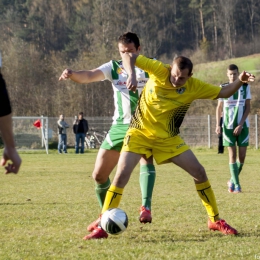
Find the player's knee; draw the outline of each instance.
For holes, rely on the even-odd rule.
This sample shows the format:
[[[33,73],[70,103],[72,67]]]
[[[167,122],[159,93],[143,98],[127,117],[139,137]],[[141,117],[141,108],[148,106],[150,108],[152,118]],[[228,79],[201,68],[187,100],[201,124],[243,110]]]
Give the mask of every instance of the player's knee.
[[[207,179],[207,177],[205,169],[202,165],[200,165],[197,170],[196,173],[196,180],[200,182],[205,182]]]
[[[92,177],[94,180],[94,181],[98,183],[102,183],[106,181],[106,179],[104,175],[103,177],[101,173],[97,171],[93,171],[92,176]]]

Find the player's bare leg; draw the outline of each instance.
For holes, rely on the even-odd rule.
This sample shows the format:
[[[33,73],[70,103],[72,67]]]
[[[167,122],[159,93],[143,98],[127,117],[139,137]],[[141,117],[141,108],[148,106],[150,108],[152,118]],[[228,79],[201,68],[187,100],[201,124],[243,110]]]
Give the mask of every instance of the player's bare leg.
[[[107,150],[100,148],[97,155],[94,169],[92,175],[92,176],[95,181],[100,184],[104,183],[108,178],[111,173],[116,166],[117,165],[120,154],[118,151],[114,150]]]
[[[238,159],[240,163],[244,164],[245,159],[247,150],[247,147],[243,147],[241,145],[238,149]]]
[[[96,181],[96,192],[100,207],[102,208],[103,206],[104,201],[106,192],[110,186],[110,183],[109,176],[115,167],[117,165],[120,154],[118,151],[114,150],[107,150],[100,148],[96,159],[95,166],[94,170],[92,174],[93,179]],[[87,229],[90,232],[94,230],[98,225],[100,221],[100,216],[88,226]]]
[[[187,172],[193,177],[195,184],[206,182],[208,179],[204,168],[199,162],[191,150],[188,150],[183,153],[172,158],[171,159],[172,162],[183,169]]]
[[[202,201],[203,206],[204,205],[208,215],[209,220],[208,221],[208,228],[211,230],[217,230],[221,232],[226,235],[236,235],[237,231],[226,223],[224,219],[220,219],[217,205],[214,193],[209,182],[204,168],[199,162],[191,150],[188,150],[183,153],[177,156],[172,158],[171,161],[189,173],[193,177],[198,194]]]
[[[123,191],[123,189],[129,180],[130,177],[133,170],[140,160],[141,156],[142,155],[132,153],[130,152],[122,152],[118,163],[117,171],[112,184],[111,185],[106,195],[104,205],[102,209],[102,213],[103,213],[109,208],[117,208],[120,202]],[[108,236],[108,234],[99,226],[98,226],[88,235],[83,238],[85,240],[100,239],[109,237]]]

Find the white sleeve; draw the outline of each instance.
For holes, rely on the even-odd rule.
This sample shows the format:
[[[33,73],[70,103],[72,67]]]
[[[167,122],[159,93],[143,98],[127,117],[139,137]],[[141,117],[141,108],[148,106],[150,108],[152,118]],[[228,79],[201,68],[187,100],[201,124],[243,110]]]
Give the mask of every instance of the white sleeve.
[[[250,86],[248,83],[247,90],[246,99],[250,99],[251,101],[251,95]]]
[[[102,65],[97,68],[98,69],[102,71],[105,77],[105,81],[106,80],[112,81],[112,74],[111,76],[112,68],[112,62],[110,62],[112,61],[108,62]]]
[[[58,126],[63,127],[60,120],[57,121]]]
[[[224,99],[223,98],[219,98],[216,100],[221,101],[223,102]],[[222,85],[218,86],[222,88],[223,86]]]

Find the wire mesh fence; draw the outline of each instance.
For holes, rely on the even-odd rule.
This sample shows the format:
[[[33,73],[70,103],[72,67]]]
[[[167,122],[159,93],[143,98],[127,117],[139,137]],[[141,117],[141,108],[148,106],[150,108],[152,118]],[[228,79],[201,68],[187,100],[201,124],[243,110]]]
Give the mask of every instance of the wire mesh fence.
[[[47,145],[58,143],[58,133],[57,124],[58,118],[48,117],[13,117],[13,126],[16,143],[18,149],[44,149],[44,137],[48,140]],[[194,147],[216,147],[218,144],[218,137],[215,132],[216,124],[216,120],[215,116],[205,115],[200,116],[186,116],[180,129],[180,134],[189,146]],[[89,125],[89,131],[103,134],[104,132],[108,131],[112,123],[111,117],[86,117]],[[258,129],[259,121],[259,116],[255,115],[249,115],[250,127],[250,145],[258,149],[259,143],[259,133]],[[75,143],[75,136],[73,132],[73,125],[74,117],[68,117],[64,119],[70,126],[67,130],[67,138],[68,146],[74,147]],[[36,128],[33,124],[37,119],[41,119],[43,132],[42,130]]]
[[[188,145],[193,146],[209,147],[209,148],[218,146],[218,137],[215,132],[216,126],[216,116],[204,115],[202,116],[186,116],[180,129],[180,134],[184,139]],[[259,116],[255,115],[250,115],[249,118],[250,125],[249,138],[249,144],[257,149],[258,149],[259,145],[259,133],[258,129],[259,123]]]

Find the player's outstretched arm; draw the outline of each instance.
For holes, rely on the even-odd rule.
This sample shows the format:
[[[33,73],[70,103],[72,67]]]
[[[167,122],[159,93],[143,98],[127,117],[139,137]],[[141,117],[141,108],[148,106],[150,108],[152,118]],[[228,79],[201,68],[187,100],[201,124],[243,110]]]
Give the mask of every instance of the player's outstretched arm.
[[[217,98],[227,98],[234,94],[242,85],[243,83],[252,82],[255,80],[255,76],[248,72],[244,71],[239,75],[238,79],[226,86],[221,89]]]
[[[75,82],[80,83],[89,83],[94,82],[101,81],[105,79],[105,77],[102,71],[98,69],[89,70],[85,70],[75,71],[71,69],[65,69],[62,73],[60,77],[59,76],[59,81],[70,79]]]
[[[12,114],[11,114],[1,117],[0,118],[0,130],[5,147],[4,150],[0,163],[1,166],[5,166],[6,174],[11,173],[18,173],[21,163],[22,162],[20,157],[17,152],[15,147],[15,143],[13,135],[12,124]],[[10,161],[10,162],[7,161],[11,160]]]
[[[126,71],[128,75],[127,81],[126,83],[126,87],[130,90],[135,91],[138,83],[136,79],[135,64],[136,59],[138,56],[138,54],[130,53],[125,52],[127,53],[122,54],[122,59],[124,68]]]

